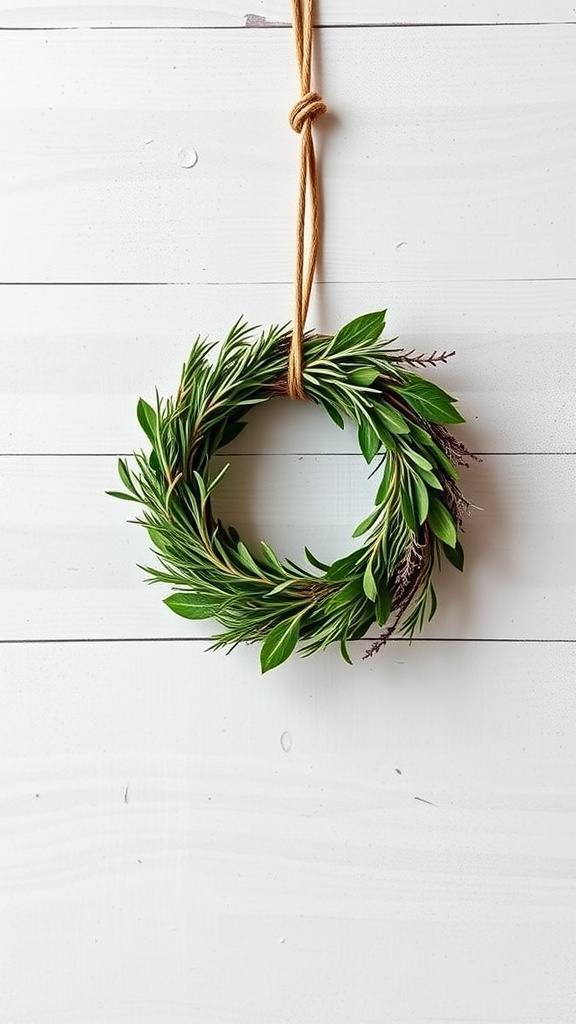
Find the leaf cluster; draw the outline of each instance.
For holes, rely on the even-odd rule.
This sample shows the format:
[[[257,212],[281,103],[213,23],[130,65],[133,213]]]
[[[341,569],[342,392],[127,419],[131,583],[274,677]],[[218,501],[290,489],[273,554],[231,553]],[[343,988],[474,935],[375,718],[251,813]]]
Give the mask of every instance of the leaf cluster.
[[[286,366],[291,332],[285,327],[273,327],[259,335],[239,320],[219,347],[198,338],[185,364],[176,396],[164,399],[157,394],[154,406],[140,399],[136,413],[151,450],[135,452],[133,465],[121,458],[117,468],[124,490],[109,493],[142,506],[142,515],[135,520],[147,529],[159,565],[144,568],[150,579],[174,588],[165,603],[176,613],[190,619],[217,618],[224,630],[213,638],[213,649],[245,642],[261,642],[261,668],[265,672],[289,658],[299,642],[304,657],[338,642],[343,659],[350,662],[347,642],[363,637],[374,621],[385,630],[368,653],[372,653],[394,633],[410,637],[434,614],[436,603],[432,574],[444,557],[461,571],[464,557],[457,535],[467,504],[457,486],[458,469],[469,453],[445,428],[463,421],[452,397],[431,382],[412,372],[411,352],[404,367],[400,354],[382,339],[386,311],[360,316],[330,337],[308,334],[304,343],[304,387],[310,400],[320,405],[341,428],[348,418],[357,424],[359,448],[368,464],[378,459],[376,470],[380,475],[374,507],[354,532],[361,545],[343,558],[327,565],[306,548],[307,568],[282,559],[263,541],[258,550],[248,550],[235,529],[214,518],[211,499],[227,468],[214,476],[212,458],[242,432],[250,409],[286,391]]]

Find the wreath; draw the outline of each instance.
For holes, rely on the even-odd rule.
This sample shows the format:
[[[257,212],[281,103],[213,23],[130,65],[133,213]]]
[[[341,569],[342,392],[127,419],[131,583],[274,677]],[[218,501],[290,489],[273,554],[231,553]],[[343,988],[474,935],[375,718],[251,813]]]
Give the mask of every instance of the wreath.
[[[338,642],[343,659],[351,664],[347,643],[362,638],[375,621],[384,630],[364,655],[374,654],[394,633],[409,639],[437,610],[432,574],[444,558],[461,571],[464,553],[457,537],[469,505],[457,486],[458,466],[467,465],[470,452],[445,427],[463,422],[452,397],[413,369],[446,361],[454,353],[441,352],[426,356],[393,348],[382,337],[386,311],[360,316],[331,336],[306,333],[303,340],[303,383],[307,398],[322,407],[340,428],[348,417],[357,424],[359,447],[368,465],[379,459],[375,470],[380,476],[373,509],[354,531],[353,538],[363,538],[352,552],[327,565],[305,548],[309,569],[279,557],[264,540],[258,550],[249,550],[233,526],[225,525],[213,515],[212,496],[229,466],[214,474],[212,457],[241,433],[251,408],[287,393],[287,359],[292,333],[287,327],[273,327],[260,335],[239,320],[219,347],[198,338],[185,365],[175,398],[156,397],[155,407],[140,399],[136,413],[152,449],[135,453],[133,468],[122,458],[117,468],[125,490],[107,493],[142,505],[143,515],[134,521],[147,529],[159,567],[142,567],[150,580],[170,585],[174,592],[164,600],[171,610],[188,619],[215,618],[225,629],[213,638],[212,648],[261,641],[261,667],[264,672],[287,660],[299,643],[304,657]]]

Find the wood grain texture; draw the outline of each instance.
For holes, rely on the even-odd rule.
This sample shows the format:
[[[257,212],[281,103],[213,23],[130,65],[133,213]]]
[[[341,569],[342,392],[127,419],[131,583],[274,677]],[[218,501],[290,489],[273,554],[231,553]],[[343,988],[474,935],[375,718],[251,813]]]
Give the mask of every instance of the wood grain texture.
[[[234,664],[223,655],[203,656],[196,644],[0,647],[0,669],[12,716],[0,718],[3,794],[0,900],[3,949],[14,969],[3,981],[3,1020],[23,1024],[111,1022],[284,1024],[501,1021],[526,1023],[569,1021],[574,999],[576,896],[574,869],[576,792],[572,773],[575,702],[566,699],[574,678],[576,648],[558,645],[398,645],[354,673],[335,658],[302,664],[296,676],[286,665],[267,681],[258,676],[255,651],[238,650]]]
[[[2,639],[208,637],[214,632],[213,623],[191,623],[172,614],[160,601],[168,589],[144,586],[138,564],[148,564],[150,557],[145,530],[125,524],[137,508],[105,496],[104,489],[118,486],[113,458],[49,458],[5,458],[2,467],[5,492],[0,512],[2,580],[5,596],[1,630]],[[440,575],[438,589],[440,610],[426,631],[426,637],[508,639],[575,640],[573,605],[576,594],[576,554],[572,541],[576,501],[576,456],[492,456],[466,474],[465,491],[484,511],[476,513],[465,531],[469,571],[462,577],[449,567]],[[230,467],[215,504],[218,516],[236,527],[249,545],[265,539],[283,555],[301,561],[305,543],[321,560],[332,560],[352,549],[351,532],[371,509],[376,485],[360,456],[230,456]]]
[[[310,661],[291,661],[262,680],[254,646],[228,656],[204,652],[210,624],[190,625],[164,609],[161,588],[144,587],[136,563],[149,559],[144,531],[124,523],[131,507],[103,495],[116,482],[114,454],[140,444],[133,404],[157,385],[169,392],[195,333],[220,334],[241,314],[263,323],[290,318],[297,142],[285,124],[297,85],[291,32],[255,28],[289,19],[289,0],[128,3],[4,1],[0,11],[0,130],[2,134],[0,292],[0,650],[0,1024],[573,1024],[576,999],[575,582],[576,440],[574,431],[575,221],[574,25],[575,13],[573,0],[318,0],[318,82],[333,112],[318,129],[327,216],[324,258],[310,322],[327,331],[362,311],[388,306],[390,333],[412,347],[455,347],[459,355],[436,376],[462,399],[467,442],[489,455],[465,475],[465,490],[480,506],[466,533],[468,572],[441,574],[439,615],[422,642],[390,644],[377,659],[362,661],[363,643],[354,644],[352,669],[332,650]],[[252,541],[263,537],[298,558],[305,541],[327,558],[343,552],[373,496],[353,435],[331,430],[316,410],[279,402],[255,418],[234,451],[218,510]],[[180,150],[199,154],[190,169]]]
[[[12,282],[283,282],[292,280],[294,217],[298,139],[287,125],[287,113],[297,95],[293,48],[290,33],[165,32],[159,30],[109,33],[5,32],[1,35],[0,128],[4,142],[0,222],[11,243],[0,252],[0,280]],[[572,184],[576,154],[574,35],[572,26],[400,29],[361,28],[319,31],[318,78],[332,112],[318,128],[325,197],[325,233],[319,280],[361,282],[575,277],[576,201]],[[195,167],[181,167],[180,151],[198,153]],[[20,68],[30,66],[35,74],[23,77]]]
[[[0,453],[91,454],[129,452],[143,442],[134,412],[139,395],[151,396],[155,385],[166,395],[174,392],[180,367],[195,336],[223,337],[242,312],[252,324],[269,324],[291,313],[292,288],[288,285],[171,286],[7,286],[0,293]],[[420,351],[457,350],[448,364],[429,374],[459,398],[462,411],[469,421],[459,432],[473,450],[484,452],[576,452],[576,421],[573,415],[573,393],[576,380],[576,282],[423,282],[417,287],[400,281],[383,284],[322,285],[315,290],[309,322],[322,331],[332,332],[359,313],[387,305],[388,337],[399,336],[399,344]],[[315,407],[276,401],[273,414],[257,411],[235,449],[240,452],[357,452],[354,429],[341,433]]]
[[[286,27],[291,18],[290,0],[250,0],[250,13],[244,13],[239,4],[224,0],[203,0],[199,2],[163,0],[144,5],[136,3],[99,3],[68,0],[64,3],[55,3],[51,0],[2,0],[0,7],[0,25],[11,27],[51,26],[58,27],[94,26],[104,28],[123,26],[154,26],[232,28]],[[348,0],[322,0],[316,7],[315,22],[318,26],[347,26],[351,23],[366,25],[440,25],[444,24],[573,23],[576,17],[572,0],[435,0],[355,0],[353,7]]]

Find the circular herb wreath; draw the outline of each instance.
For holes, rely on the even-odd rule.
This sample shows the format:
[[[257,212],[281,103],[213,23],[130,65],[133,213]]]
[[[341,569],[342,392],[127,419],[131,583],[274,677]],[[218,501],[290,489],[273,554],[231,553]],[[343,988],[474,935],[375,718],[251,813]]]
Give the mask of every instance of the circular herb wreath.
[[[413,371],[413,367],[445,362],[451,352],[422,356],[390,347],[382,337],[386,312],[375,312],[357,318],[330,337],[312,334],[305,335],[303,382],[308,398],[321,406],[341,428],[348,417],[357,424],[359,446],[368,464],[379,456],[380,481],[373,508],[352,534],[364,540],[349,554],[328,566],[305,548],[310,571],[280,557],[263,541],[259,551],[249,551],[235,529],[214,518],[210,499],[228,467],[213,476],[212,457],[234,439],[245,426],[244,416],[253,407],[286,392],[286,365],[292,332],[275,326],[255,339],[253,330],[239,320],[211,359],[215,346],[198,339],[185,363],[176,398],[156,398],[156,408],[140,399],[137,417],[152,446],[150,453],[135,453],[135,469],[121,458],[117,469],[126,491],[107,493],[143,505],[143,517],[137,520],[148,532],[161,568],[143,567],[151,580],[171,585],[175,592],[164,601],[175,612],[189,619],[215,618],[225,630],[213,638],[213,648],[261,640],[261,665],[264,672],[287,660],[300,640],[304,657],[338,641],[343,659],[350,662],[347,643],[362,637],[374,622],[385,629],[365,654],[373,654],[396,632],[408,638],[434,614],[437,604],[431,575],[444,556],[458,569],[463,569],[463,551],[456,535],[469,505],[457,486],[457,465],[466,465],[470,452],[446,430],[446,425],[464,422],[452,397]]]

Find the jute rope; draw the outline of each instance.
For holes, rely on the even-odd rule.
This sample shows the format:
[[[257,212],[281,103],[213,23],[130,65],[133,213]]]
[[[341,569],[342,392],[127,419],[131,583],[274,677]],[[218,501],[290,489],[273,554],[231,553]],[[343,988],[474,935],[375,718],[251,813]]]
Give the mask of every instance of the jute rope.
[[[320,95],[311,90],[311,76],[313,29],[313,0],[293,0],[293,23],[300,79],[301,97],[291,110],[290,125],[301,137],[300,165],[297,216],[294,314],[292,339],[289,356],[287,390],[292,399],[305,399],[302,375],[302,346],[320,240],[320,192],[312,129],[313,120],[326,112],[327,108]],[[308,244],[307,258],[305,258],[306,240]],[[306,239],[307,223],[310,228]]]

